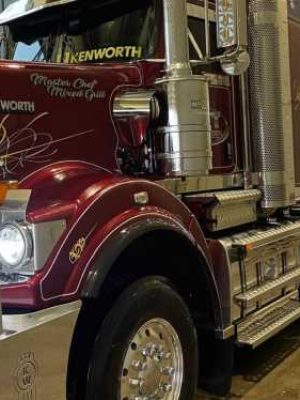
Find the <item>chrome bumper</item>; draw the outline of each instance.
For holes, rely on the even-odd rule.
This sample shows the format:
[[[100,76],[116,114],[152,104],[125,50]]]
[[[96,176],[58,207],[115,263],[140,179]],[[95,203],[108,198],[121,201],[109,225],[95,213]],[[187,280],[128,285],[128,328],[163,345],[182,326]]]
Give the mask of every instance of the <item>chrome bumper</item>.
[[[0,333],[0,400],[64,400],[66,396],[66,375],[69,352],[75,325],[81,305],[80,301],[25,315],[4,315],[2,319],[3,329]]]

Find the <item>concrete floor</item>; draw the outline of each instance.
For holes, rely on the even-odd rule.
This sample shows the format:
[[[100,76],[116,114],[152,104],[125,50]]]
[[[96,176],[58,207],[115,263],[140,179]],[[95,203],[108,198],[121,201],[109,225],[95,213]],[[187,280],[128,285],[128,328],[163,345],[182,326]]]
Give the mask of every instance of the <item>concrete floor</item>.
[[[236,356],[236,362],[231,393],[224,399],[229,400],[300,400],[300,320],[292,325],[257,349],[252,351],[242,350],[238,350]],[[203,393],[199,393],[195,400],[215,400],[216,398]]]

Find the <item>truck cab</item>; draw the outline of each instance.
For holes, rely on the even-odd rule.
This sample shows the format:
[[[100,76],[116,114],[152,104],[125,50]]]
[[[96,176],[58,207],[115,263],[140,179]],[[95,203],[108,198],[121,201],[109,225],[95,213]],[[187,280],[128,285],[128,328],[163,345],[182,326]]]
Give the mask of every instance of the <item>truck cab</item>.
[[[46,398],[49,394],[49,381],[53,382],[51,395],[70,400],[92,400],[97,398],[129,400],[193,400],[197,385],[215,394],[225,394],[230,388],[234,345],[256,347],[300,316],[298,287],[300,282],[298,180],[297,146],[299,133],[298,62],[294,56],[298,41],[300,13],[294,2],[249,0],[214,1],[156,0],[139,1],[103,0],[28,1],[20,0],[0,14],[0,24],[7,26],[15,44],[14,60],[0,61],[0,171],[1,175],[0,276],[3,316],[0,351],[2,371],[0,366],[0,399],[13,400],[22,395]],[[14,370],[14,384],[3,389],[10,373]]]

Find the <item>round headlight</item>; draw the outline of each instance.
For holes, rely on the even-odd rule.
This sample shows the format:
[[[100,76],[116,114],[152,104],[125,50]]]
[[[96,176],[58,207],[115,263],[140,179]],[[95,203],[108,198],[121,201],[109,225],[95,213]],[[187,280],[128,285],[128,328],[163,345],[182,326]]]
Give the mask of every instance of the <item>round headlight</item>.
[[[1,264],[5,267],[9,267],[9,269],[17,269],[22,266],[28,261],[31,255],[32,245],[30,232],[26,226],[14,223],[6,223],[0,227],[0,260]]]

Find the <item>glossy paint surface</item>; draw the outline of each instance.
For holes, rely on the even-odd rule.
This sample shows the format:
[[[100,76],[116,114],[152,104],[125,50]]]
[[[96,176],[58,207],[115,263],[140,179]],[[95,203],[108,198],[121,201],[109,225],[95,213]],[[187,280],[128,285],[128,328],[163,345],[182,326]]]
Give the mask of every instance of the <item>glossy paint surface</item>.
[[[198,224],[188,209],[175,197],[154,183],[142,180],[132,180],[121,176],[98,173],[85,175],[81,169],[79,176],[73,175],[78,183],[77,190],[82,190],[80,197],[72,187],[72,181],[69,187],[61,184],[65,194],[65,203],[60,206],[61,218],[64,213],[67,220],[67,229],[53,250],[47,263],[41,271],[25,284],[3,287],[2,299],[5,307],[16,307],[41,308],[65,301],[70,301],[79,297],[86,276],[106,240],[130,226],[131,223],[159,217],[171,225],[175,223],[203,252],[207,251],[206,244]],[[50,204],[43,208],[35,207],[40,198],[38,188],[36,194],[34,189],[32,205],[28,212],[29,218],[36,221],[47,219],[49,215]],[[81,256],[75,264],[70,257],[70,253],[79,239],[85,239],[85,248]],[[146,207],[137,206],[134,201],[134,194],[147,191],[149,198],[149,203]],[[59,184],[54,184],[54,175],[43,183],[60,196]],[[45,193],[44,197],[46,205],[49,197]],[[57,207],[53,206],[54,214]],[[72,201],[72,192],[74,197]]]
[[[186,206],[171,194],[152,182],[122,175],[118,164],[117,149],[122,144],[120,132],[112,113],[114,97],[119,93],[130,90],[153,89],[155,80],[163,75],[163,63],[158,61],[115,64],[71,65],[0,62],[0,167],[1,179],[18,180],[21,188],[31,189],[32,193],[27,212],[27,220],[35,223],[61,219],[66,220],[66,230],[52,251],[47,262],[37,274],[24,284],[2,286],[2,300],[5,308],[40,309],[79,298],[86,277],[107,238],[112,238],[132,223],[159,217],[171,225],[175,222],[205,256],[209,258],[206,243],[198,223]],[[230,119],[230,108],[227,103],[229,94],[223,90],[224,97],[216,89],[211,93],[216,108],[224,107],[224,112]],[[149,203],[145,208],[134,203],[134,195],[144,191],[149,194]],[[228,172],[228,164],[224,157],[224,149],[215,153],[216,167],[224,167]],[[75,262],[70,256],[79,243],[84,243],[80,256]]]
[[[119,140],[112,116],[112,104],[114,96],[122,90],[136,89],[143,86],[143,68],[136,64],[91,66],[87,67],[0,62],[0,83],[1,87],[0,104],[1,111],[0,116],[0,171],[2,179],[19,180],[21,188],[30,188],[32,193],[27,212],[27,220],[37,222],[64,218],[67,222],[67,230],[75,225],[79,217],[98,192],[115,182],[126,178],[119,176],[116,152]],[[42,308],[40,280],[47,268],[47,264],[42,273],[37,275],[24,285],[12,285],[4,287],[2,297],[4,306],[16,306],[32,308]],[[57,284],[61,289],[69,275],[69,270],[63,266],[64,261],[63,257],[58,263],[60,272],[50,284],[57,296]],[[91,219],[84,220],[89,230],[97,217],[93,212]],[[61,258],[61,248],[55,248],[51,257]],[[81,232],[75,231],[72,246],[81,236]],[[102,214],[111,216],[109,211],[100,206]],[[67,246],[64,249],[67,255],[71,249]]]
[[[220,174],[235,171],[238,167],[238,148],[236,127],[235,100],[234,96],[235,88],[235,84],[234,79],[220,75],[218,75],[219,79],[215,79],[220,82],[210,83],[210,96],[212,140],[213,164],[213,168],[212,173]]]
[[[0,118],[1,140],[0,147],[1,174],[3,179],[21,179],[39,168],[56,161],[69,160],[80,160],[95,164],[104,169],[114,170],[118,168],[116,157],[118,138],[111,115],[112,103],[115,93],[124,89],[141,87],[143,84],[142,69],[136,65],[108,65],[83,67],[77,66],[38,64],[29,64],[0,62],[0,85],[1,89],[0,106],[1,113]]]

